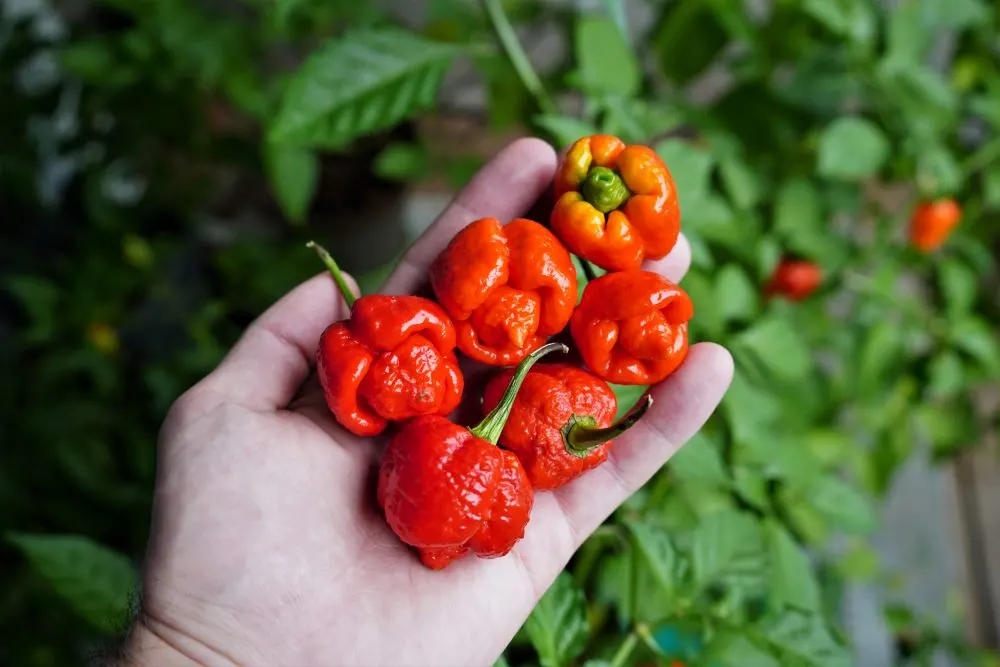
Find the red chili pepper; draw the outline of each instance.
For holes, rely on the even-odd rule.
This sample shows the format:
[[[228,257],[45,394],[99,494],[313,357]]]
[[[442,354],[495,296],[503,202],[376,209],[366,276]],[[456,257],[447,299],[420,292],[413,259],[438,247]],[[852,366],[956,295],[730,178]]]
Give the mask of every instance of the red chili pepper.
[[[606,135],[582,137],[570,148],[555,177],[555,194],[557,198],[550,220],[553,230],[573,253],[609,271],[638,269],[645,258],[659,259],[667,255],[677,242],[680,231],[680,210],[674,181],[668,168],[651,148],[640,145],[627,145],[617,137]]]
[[[435,261],[430,270],[431,284],[439,302],[455,321],[458,348],[472,359],[489,365],[506,366],[514,365],[545,342],[546,338],[561,331],[568,322],[577,299],[577,278],[569,253],[549,230],[538,223],[527,219],[516,219],[502,226],[496,218],[483,218],[472,223],[460,231]]]
[[[533,487],[537,490],[552,490],[564,485],[607,460],[612,439],[619,436],[638,421],[653,401],[649,395],[633,413],[613,427],[612,422],[617,412],[617,398],[606,382],[580,368],[567,364],[538,364],[528,374],[516,398],[509,418],[498,443],[515,453],[521,462]],[[498,405],[513,375],[513,370],[505,370],[494,376],[485,389],[482,409],[487,413]]]
[[[432,569],[439,569],[470,552],[485,559],[506,555],[523,536],[533,502],[532,490],[523,468],[514,454],[498,448],[496,444],[526,374],[539,358],[555,350],[569,351],[565,345],[552,343],[539,348],[520,363],[501,400],[479,425],[471,429],[463,428],[439,416],[424,416],[408,421],[389,443],[381,464],[378,485],[378,501],[391,528],[403,542],[418,549],[424,564]]]
[[[813,262],[785,259],[780,262],[764,291],[767,296],[778,295],[792,301],[801,301],[808,297],[821,285],[823,277],[821,268]]]
[[[962,218],[962,209],[954,199],[947,198],[938,200],[920,203],[916,208],[911,219],[910,230],[911,243],[922,252],[930,252],[942,246]]]
[[[331,324],[320,337],[317,372],[329,408],[339,423],[352,433],[365,436],[376,435],[384,430],[389,422],[430,414],[445,415],[453,411],[461,400],[464,382],[455,354],[455,330],[444,309],[428,299],[414,296],[370,295],[355,299],[334,259],[320,246],[311,243],[331,273],[351,310],[350,319]]]
[[[688,347],[688,323],[694,312],[692,300],[682,288],[657,273],[636,270],[606,274],[588,283],[570,324],[571,334],[585,363],[599,377],[609,382],[631,385],[657,383],[673,373],[686,358]]]

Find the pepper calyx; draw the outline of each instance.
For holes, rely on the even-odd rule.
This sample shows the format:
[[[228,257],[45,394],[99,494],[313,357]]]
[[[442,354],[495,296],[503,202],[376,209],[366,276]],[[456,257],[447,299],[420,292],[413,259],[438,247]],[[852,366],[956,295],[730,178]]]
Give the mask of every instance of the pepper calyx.
[[[606,214],[618,208],[628,200],[632,194],[620,175],[610,168],[598,166],[591,168],[582,182],[580,191],[584,199],[602,213]]]

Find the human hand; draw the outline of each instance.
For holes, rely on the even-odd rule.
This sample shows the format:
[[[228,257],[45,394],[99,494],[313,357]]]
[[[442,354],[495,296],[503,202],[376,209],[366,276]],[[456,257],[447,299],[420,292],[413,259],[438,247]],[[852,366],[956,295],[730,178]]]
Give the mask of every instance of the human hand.
[[[327,409],[312,369],[319,337],[326,325],[349,315],[330,275],[323,273],[297,287],[256,320],[217,369],[176,401],[162,428],[151,538],[145,565],[141,613],[126,648],[127,665],[492,665],[575,550],[619,504],[648,480],[704,423],[721,399],[732,377],[732,359],[724,349],[708,342],[693,346],[680,370],[652,389],[656,402],[640,423],[617,441],[607,463],[553,493],[538,493],[525,536],[508,557],[490,560],[464,558],[442,571],[431,571],[389,530],[374,500],[374,475],[380,451],[379,442],[354,436],[339,427]],[[381,291],[399,294],[414,292],[425,280],[428,266],[459,228],[484,215],[506,220],[524,214],[550,186],[557,160],[550,145],[526,138],[510,145],[485,167],[409,251]],[[683,238],[671,255],[646,267],[679,281],[688,266],[691,252]],[[481,378],[467,376],[467,397],[480,396]]]

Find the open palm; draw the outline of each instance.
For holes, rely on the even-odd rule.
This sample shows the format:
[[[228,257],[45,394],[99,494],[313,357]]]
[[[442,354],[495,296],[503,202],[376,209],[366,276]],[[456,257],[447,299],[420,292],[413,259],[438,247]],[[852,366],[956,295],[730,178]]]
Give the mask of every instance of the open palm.
[[[719,402],[732,376],[732,360],[724,349],[711,344],[694,345],[681,369],[654,389],[655,404],[640,424],[617,442],[607,463],[554,493],[538,493],[526,536],[509,556],[491,561],[468,557],[441,571],[430,571],[390,532],[374,501],[374,481],[382,442],[354,437],[339,427],[326,409],[311,369],[320,333],[330,323],[349,314],[329,275],[319,275],[288,294],[254,322],[220,366],[176,402],[162,430],[152,536],[145,569],[142,614],[130,641],[130,661],[136,664],[363,665],[491,665],[578,546],[620,503],[645,482],[703,424]],[[408,253],[382,291],[400,294],[414,291],[424,279],[429,264],[460,227],[484,215],[507,219],[524,214],[550,184],[557,160],[552,148],[536,139],[515,141],[482,170]],[[688,246],[682,242],[671,256],[648,267],[679,280],[689,261]],[[474,371],[468,378],[467,398],[474,402],[480,383]]]

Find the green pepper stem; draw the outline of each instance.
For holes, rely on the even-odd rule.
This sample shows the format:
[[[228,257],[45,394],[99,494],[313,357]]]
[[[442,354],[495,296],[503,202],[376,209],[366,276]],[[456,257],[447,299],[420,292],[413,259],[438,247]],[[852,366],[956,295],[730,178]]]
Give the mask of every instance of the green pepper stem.
[[[581,186],[581,192],[585,200],[591,204],[600,211],[605,214],[618,208],[631,197],[631,193],[621,176],[609,168],[597,166],[590,169]]]
[[[620,436],[637,423],[647,411],[653,403],[653,397],[648,394],[632,412],[614,425],[604,428],[598,428],[595,420],[592,416],[579,417],[574,415],[571,419],[563,428],[563,437],[566,449],[570,454],[582,458],[601,445]]]
[[[568,354],[569,349],[565,344],[553,342],[540,347],[529,355],[518,365],[512,378],[500,400],[480,424],[469,430],[476,436],[491,443],[496,444],[508,419],[517,395],[524,380],[531,368],[539,359],[547,354],[558,350]]]
[[[328,251],[313,241],[309,241],[305,246],[314,249],[333,277],[337,285],[349,308],[353,306],[356,298],[346,280],[340,268]]]

